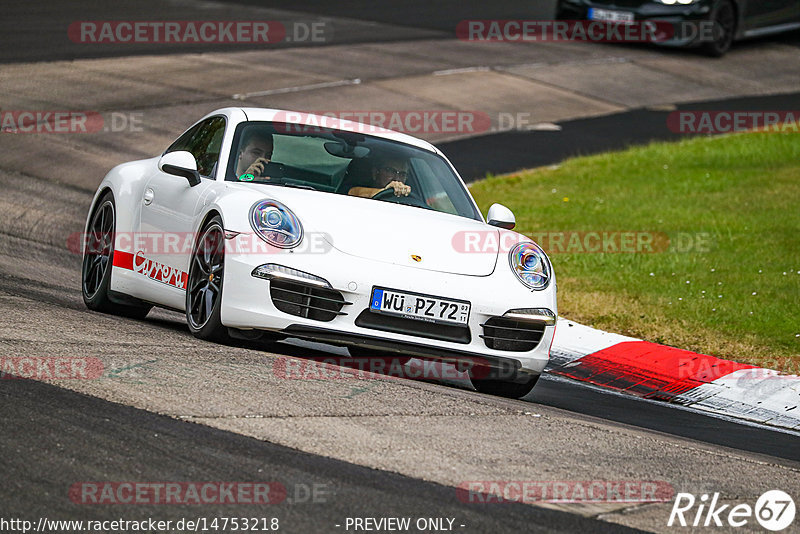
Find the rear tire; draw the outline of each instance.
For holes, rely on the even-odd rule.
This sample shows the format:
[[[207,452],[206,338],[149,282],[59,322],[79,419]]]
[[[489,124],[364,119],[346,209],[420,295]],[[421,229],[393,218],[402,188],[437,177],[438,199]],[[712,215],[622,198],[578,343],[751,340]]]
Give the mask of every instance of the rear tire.
[[[90,310],[132,318],[140,319],[145,317],[152,307],[148,305],[137,306],[121,304],[112,300],[109,295],[114,253],[114,241],[116,226],[116,212],[114,199],[112,193],[108,191],[101,196],[96,205],[91,217],[87,229],[82,266],[81,286],[84,303]]]
[[[734,39],[736,28],[736,14],[735,9],[730,0],[719,0],[714,6],[709,16],[709,21],[713,23],[713,41],[705,42],[702,46],[705,53],[712,57],[721,57],[725,55],[731,47]]]
[[[221,305],[224,277],[224,254],[225,240],[221,217],[215,216],[204,225],[191,256],[186,291],[186,315],[189,329],[194,336],[207,341],[224,342],[230,339],[228,330],[221,322]]]

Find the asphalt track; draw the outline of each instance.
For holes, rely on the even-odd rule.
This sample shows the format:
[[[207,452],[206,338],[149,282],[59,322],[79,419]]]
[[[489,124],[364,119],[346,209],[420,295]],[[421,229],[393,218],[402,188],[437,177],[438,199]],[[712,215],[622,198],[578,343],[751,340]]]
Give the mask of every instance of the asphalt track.
[[[1,516],[35,521],[39,518],[88,518],[100,520],[156,518],[177,521],[182,518],[247,517],[279,518],[282,532],[300,533],[341,531],[347,517],[456,517],[456,530],[467,532],[638,532],[631,529],[563,512],[513,503],[479,506],[460,501],[453,488],[309,454],[243,436],[165,417],[32,381],[4,380],[0,383],[4,428],[2,439],[4,485],[0,488]],[[67,489],[76,483],[103,480],[128,481],[207,481],[280,482],[286,489],[286,501],[270,505],[236,504],[166,506],[160,505],[96,505],[87,513],[86,506],[66,499]]]
[[[51,61],[64,59],[114,57],[148,54],[165,54],[260,49],[264,45],[198,43],[175,45],[160,45],[129,43],[109,45],[77,43],[68,38],[64,28],[75,22],[126,20],[138,21],[189,20],[218,21],[241,20],[278,20],[290,27],[295,22],[303,24],[324,21],[328,26],[329,33],[324,42],[314,43],[286,41],[272,44],[271,48],[338,45],[348,43],[394,42],[424,38],[435,39],[454,38],[457,24],[462,20],[477,19],[521,19],[548,20],[554,18],[556,0],[537,0],[533,2],[510,0],[487,2],[476,0],[448,0],[432,3],[423,0],[374,2],[366,0],[331,2],[324,0],[307,0],[288,3],[277,0],[220,0],[198,4],[192,0],[142,0],[135,2],[99,2],[92,0],[74,0],[66,3],[49,0],[31,0],[24,2],[0,0],[0,11],[5,21],[11,21],[0,35],[0,62]],[[784,35],[768,39],[800,47],[800,31]]]
[[[763,111],[800,109],[800,93],[717,100],[677,105],[668,110],[642,108],[606,116],[560,122],[558,130],[544,131],[518,131],[498,133],[441,143],[438,145],[459,171],[466,181],[473,181],[484,177],[487,173],[498,174],[513,172],[522,169],[551,165],[572,157],[614,150],[619,150],[656,141],[676,141],[689,136],[684,133],[673,132],[664,127],[671,112],[678,111]]]
[[[750,498],[774,486],[796,493],[800,456],[797,435],[729,421],[562,381],[543,379],[527,401],[510,401],[481,395],[469,390],[432,382],[378,381],[360,389],[330,383],[286,385],[264,371],[276,358],[311,356],[315,350],[285,344],[216,346],[192,340],[177,314],[156,311],[145,322],[119,319],[86,312],[78,288],[79,259],[63,250],[64,228],[79,229],[88,205],[89,190],[0,169],[7,211],[0,217],[0,307],[8,322],[0,340],[7,354],[93,355],[106,358],[115,374],[96,384],[44,384],[20,380],[0,380],[0,401],[5,431],[0,436],[0,457],[5,481],[0,488],[0,516],[28,518],[174,518],[258,513],[279,517],[287,532],[336,532],[341,518],[373,516],[456,517],[465,532],[625,532],[622,522],[661,532],[670,504],[607,510],[565,506],[558,510],[516,504],[469,506],[457,500],[453,480],[520,477],[553,480],[623,477],[659,477],[686,491],[719,490],[732,497]],[[469,177],[555,162],[566,156],[663,138],[664,112],[643,110],[592,119],[560,122],[562,131],[509,133],[441,144],[445,151]],[[138,481],[277,480],[290,488],[317,483],[332,491],[325,502],[296,502],[265,508],[218,506],[77,506],[67,499],[68,488],[77,481]],[[62,28],[65,21],[127,17],[143,21],[157,5],[164,19],[185,13],[185,3],[104,6],[84,0],[68,8],[56,2],[3,3],[4,13],[20,23],[0,37],[0,61],[23,61],[154,53],[153,48],[109,47],[99,50],[72,46],[61,37],[43,40],[41,34]],[[441,10],[426,18],[421,3],[401,12],[385,3],[338,13],[336,4],[307,2],[292,6],[295,20],[307,20],[302,11],[349,17],[350,34],[338,33],[340,42],[446,39],[453,19],[469,16],[522,17],[523,3],[496,5],[497,11],[478,11],[477,4],[465,4],[467,12]],[[694,109],[732,108],[797,109],[797,95],[696,104]],[[206,3],[201,18],[245,15],[235,4]],[[39,155],[33,142],[21,154],[33,160]],[[47,213],[50,225],[37,224],[37,215]],[[620,124],[637,127],[620,137]],[[529,160],[531,142],[542,148]],[[170,48],[155,53],[174,53],[186,50]],[[391,25],[379,32],[373,23]],[[116,357],[131,365],[114,365]]]
[[[553,18],[555,0],[541,0],[532,4],[513,0],[493,2],[447,0],[433,5],[425,1],[403,2],[396,1],[386,2],[355,1],[343,2],[310,1],[300,2],[260,1],[222,1],[198,3],[190,0],[119,2],[104,3],[91,0],[60,2],[49,0],[33,0],[25,2],[1,0],[0,10],[5,21],[14,21],[14,25],[7,25],[0,37],[0,62],[45,61],[64,59],[126,56],[142,54],[172,54],[178,52],[198,52],[244,50],[264,48],[259,44],[225,44],[203,43],[171,46],[128,43],[109,46],[77,43],[68,38],[64,28],[77,21],[135,20],[139,21],[162,20],[278,20],[290,27],[293,22],[306,23],[325,20],[329,33],[324,43],[283,42],[274,44],[270,48],[283,48],[365,42],[400,41],[426,37],[443,39],[452,37],[459,21],[470,18],[492,18],[501,13],[508,18]]]

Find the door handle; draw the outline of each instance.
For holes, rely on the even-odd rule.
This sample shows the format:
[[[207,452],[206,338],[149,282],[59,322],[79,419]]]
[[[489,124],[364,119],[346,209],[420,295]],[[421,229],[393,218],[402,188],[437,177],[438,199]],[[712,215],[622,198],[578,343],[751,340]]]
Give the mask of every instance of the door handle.
[[[144,193],[143,197],[143,201],[145,205],[150,205],[152,202],[154,198],[154,190],[150,188],[147,188]]]

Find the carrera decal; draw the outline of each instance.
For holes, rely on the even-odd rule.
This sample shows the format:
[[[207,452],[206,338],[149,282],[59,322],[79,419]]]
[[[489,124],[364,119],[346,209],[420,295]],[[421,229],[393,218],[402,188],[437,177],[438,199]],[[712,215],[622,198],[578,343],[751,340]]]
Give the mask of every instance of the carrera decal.
[[[138,251],[134,254],[129,252],[114,250],[113,266],[132,271],[145,276],[153,280],[178,289],[185,290],[189,273],[184,272],[177,268],[162,264],[146,257],[142,251]]]

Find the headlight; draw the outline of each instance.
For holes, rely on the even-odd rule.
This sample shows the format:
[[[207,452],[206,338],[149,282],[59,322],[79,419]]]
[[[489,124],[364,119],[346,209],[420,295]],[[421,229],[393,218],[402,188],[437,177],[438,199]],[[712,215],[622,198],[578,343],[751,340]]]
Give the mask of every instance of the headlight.
[[[689,5],[695,3],[700,0],[657,0],[657,2],[667,5]]]
[[[301,242],[303,235],[303,229],[299,220],[291,210],[279,202],[272,200],[262,200],[253,205],[250,210],[250,223],[255,232],[268,243],[276,247],[286,249],[295,247]]]
[[[512,271],[523,284],[531,289],[538,290],[544,289],[549,283],[552,276],[551,271],[551,267],[545,253],[535,244],[531,242],[524,242],[516,245],[509,253],[509,260]]]

